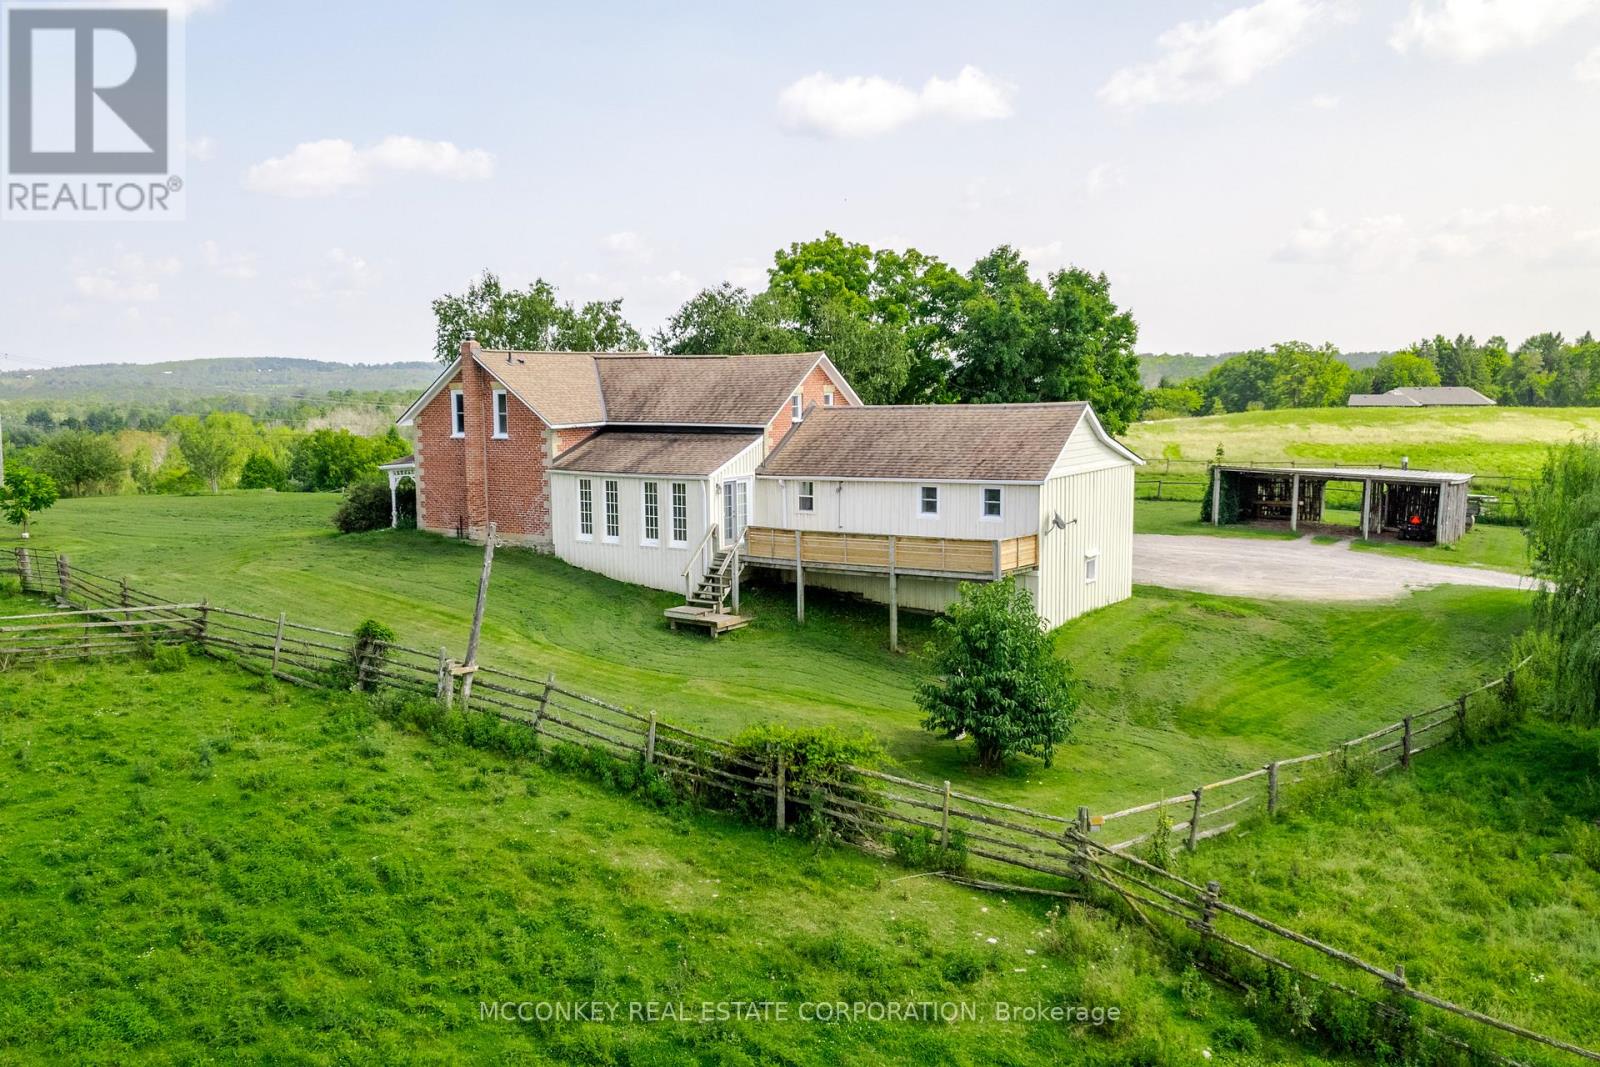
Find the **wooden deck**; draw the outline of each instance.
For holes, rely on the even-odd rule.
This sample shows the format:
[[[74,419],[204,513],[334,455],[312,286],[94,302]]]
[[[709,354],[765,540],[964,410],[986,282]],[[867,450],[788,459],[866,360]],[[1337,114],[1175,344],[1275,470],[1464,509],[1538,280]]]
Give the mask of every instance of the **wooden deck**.
[[[748,617],[689,605],[682,605],[666,609],[664,615],[673,629],[677,629],[681,625],[695,626],[705,628],[713,638],[724,632],[744,627],[751,621]]]
[[[792,569],[798,564],[807,569],[830,570],[857,573],[916,575],[990,580],[1038,567],[1038,535],[991,540],[936,538],[751,527],[746,530],[743,557],[752,564]]]

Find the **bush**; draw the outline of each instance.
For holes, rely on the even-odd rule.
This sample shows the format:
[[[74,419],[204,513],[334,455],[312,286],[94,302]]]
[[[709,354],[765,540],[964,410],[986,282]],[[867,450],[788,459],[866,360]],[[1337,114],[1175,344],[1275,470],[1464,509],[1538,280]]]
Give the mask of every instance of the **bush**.
[[[245,462],[240,472],[238,484],[240,489],[270,489],[282,492],[289,487],[288,471],[268,453],[259,451],[252,454]]]
[[[367,692],[373,692],[378,688],[381,673],[388,659],[389,648],[396,641],[396,634],[392,629],[372,619],[366,619],[355,630],[355,639],[349,655],[349,668],[353,684]]]
[[[389,528],[391,524],[391,500],[387,480],[370,480],[358,482],[350,486],[333,519],[333,523],[341,533],[355,533]]]
[[[823,812],[825,794],[842,795],[856,804],[878,805],[876,782],[854,772],[854,766],[872,767],[884,756],[880,742],[866,729],[849,735],[833,727],[794,727],[773,723],[753,723],[730,740],[733,750],[727,760],[731,771],[744,777],[754,765],[771,775],[781,759],[785,768],[787,810],[795,825],[810,837],[825,837],[843,832],[847,822]],[[771,825],[775,817],[775,800],[750,793],[726,791],[713,799],[721,806],[727,807],[756,822]]]
[[[188,664],[188,654],[185,646],[164,644],[155,646],[152,650],[149,662],[149,669],[155,673],[172,673],[184,670]]]

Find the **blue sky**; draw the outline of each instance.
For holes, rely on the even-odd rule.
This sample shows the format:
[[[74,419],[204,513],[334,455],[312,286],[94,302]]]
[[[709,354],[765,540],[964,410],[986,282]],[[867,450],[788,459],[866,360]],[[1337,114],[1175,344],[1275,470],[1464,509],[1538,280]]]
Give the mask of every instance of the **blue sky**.
[[[541,275],[574,300],[621,296],[628,316],[648,332],[697,288],[727,279],[758,286],[775,247],[834,230],[856,241],[928,251],[962,267],[1001,241],[1021,247],[1039,271],[1071,263],[1110,274],[1115,297],[1141,322],[1141,350],[1215,352],[1293,338],[1357,349],[1397,346],[1437,330],[1509,335],[1600,327],[1600,204],[1595,197],[1600,109],[1600,0],[1273,0],[1185,3],[647,5],[187,0],[188,213],[184,223],[0,223],[0,367],[215,356],[286,355],[365,361],[429,358],[432,298],[488,268],[519,284]]]

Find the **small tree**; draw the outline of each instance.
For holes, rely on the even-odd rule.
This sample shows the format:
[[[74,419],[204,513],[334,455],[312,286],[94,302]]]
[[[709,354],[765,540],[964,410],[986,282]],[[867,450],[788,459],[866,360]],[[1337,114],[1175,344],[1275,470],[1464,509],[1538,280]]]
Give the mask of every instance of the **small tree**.
[[[1589,727],[1600,721],[1600,594],[1600,455],[1600,439],[1591,438],[1553,450],[1533,491],[1529,512],[1528,536],[1533,574],[1547,583],[1535,598],[1535,619],[1538,641],[1523,645],[1538,653],[1534,673],[1549,678],[1548,709],[1555,717]]]
[[[31,515],[51,507],[59,497],[56,482],[48,475],[25,467],[15,466],[6,473],[4,484],[0,486],[0,513],[4,514],[8,521],[22,527],[21,537],[25,539],[29,537],[29,523]]]
[[[939,676],[918,686],[915,699],[926,714],[923,727],[935,732],[972,737],[980,766],[989,771],[1001,767],[1009,756],[1019,753],[1039,756],[1047,766],[1052,762],[1054,746],[1068,737],[1078,704],[1069,666],[1057,656],[1027,591],[1010,579],[995,583],[963,585],[960,598],[936,623],[935,665]]]
[[[280,491],[287,489],[289,481],[287,471],[271,454],[263,451],[257,451],[246,460],[241,469],[238,484],[240,489],[270,489]]]

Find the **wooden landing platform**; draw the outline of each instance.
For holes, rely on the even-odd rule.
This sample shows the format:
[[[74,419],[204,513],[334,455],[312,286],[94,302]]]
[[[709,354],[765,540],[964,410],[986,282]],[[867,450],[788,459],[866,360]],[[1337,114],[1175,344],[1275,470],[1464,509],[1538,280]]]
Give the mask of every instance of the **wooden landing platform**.
[[[713,638],[724,632],[744,627],[751,621],[748,617],[687,605],[683,605],[667,609],[664,614],[672,628],[677,629],[681,624],[706,628]]]

